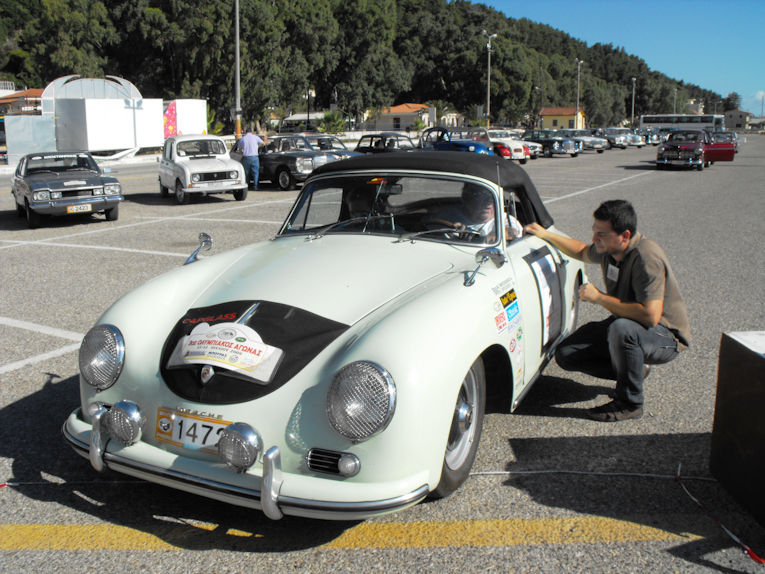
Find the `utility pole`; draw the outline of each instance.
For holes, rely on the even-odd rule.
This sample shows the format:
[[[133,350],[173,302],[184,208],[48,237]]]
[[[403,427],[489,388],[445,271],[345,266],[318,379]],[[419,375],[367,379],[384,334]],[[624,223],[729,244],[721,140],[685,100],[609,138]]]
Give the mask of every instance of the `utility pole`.
[[[637,78],[633,77],[631,78],[632,82],[632,103],[631,124],[631,129],[634,129],[634,121],[635,99],[635,85],[636,79]]]
[[[487,128],[491,127],[490,126],[490,92],[491,70],[491,65],[492,39],[497,37],[497,34],[489,34],[485,29],[481,31],[483,35],[487,36],[488,40],[487,46],[487,61],[488,59],[487,68],[487,102],[486,111]]]
[[[239,26],[239,0],[235,0],[235,112],[235,136],[238,141],[242,135],[241,128],[241,109],[240,86],[240,49]]]
[[[580,90],[580,79],[581,65],[585,62],[576,58],[577,68],[577,94],[576,98],[575,121],[575,130],[580,128],[579,124]]]

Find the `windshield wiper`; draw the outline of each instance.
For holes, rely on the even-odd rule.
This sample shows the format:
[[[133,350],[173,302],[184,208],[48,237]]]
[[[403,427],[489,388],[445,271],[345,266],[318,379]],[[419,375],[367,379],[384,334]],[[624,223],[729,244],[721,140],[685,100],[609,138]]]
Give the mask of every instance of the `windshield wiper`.
[[[328,232],[340,226],[355,223],[365,222],[365,225],[361,232],[366,232],[366,225],[370,222],[385,219],[393,219],[393,214],[385,214],[381,215],[372,215],[356,217],[339,221],[320,227],[321,231],[311,234],[306,238],[309,240],[317,239],[323,237]]]
[[[425,230],[407,234],[401,234],[396,242],[405,242],[409,241],[413,242],[415,238],[421,236],[433,233],[451,234],[452,235],[456,234],[459,235],[466,234],[480,236],[479,232],[466,228],[458,230],[452,227],[445,227],[429,230]]]

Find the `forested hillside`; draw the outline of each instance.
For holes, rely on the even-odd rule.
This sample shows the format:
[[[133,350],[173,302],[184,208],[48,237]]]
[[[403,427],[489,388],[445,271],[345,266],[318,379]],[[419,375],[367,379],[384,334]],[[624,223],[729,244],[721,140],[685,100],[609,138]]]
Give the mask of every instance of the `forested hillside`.
[[[484,29],[494,34],[491,67],[491,110],[494,123],[520,122],[544,106],[575,106],[578,58],[586,63],[581,68],[580,101],[592,126],[607,125],[630,116],[632,101],[632,77],[636,77],[635,114],[672,111],[675,94],[679,112],[688,97],[717,102],[722,96],[651,71],[642,60],[613,45],[587,45],[551,27],[509,17],[489,7],[461,0],[260,0],[240,0],[241,89],[244,118],[251,120],[264,119],[271,109],[284,114],[305,108],[304,95],[309,88],[315,92],[312,108],[328,108],[331,102],[349,114],[404,102],[427,102],[474,117],[486,100],[487,53]],[[206,98],[219,119],[226,121],[234,104],[234,0],[4,0],[0,5],[0,79],[12,80],[21,86],[44,88],[54,78],[73,73],[87,77],[120,76],[132,81],[147,98]]]

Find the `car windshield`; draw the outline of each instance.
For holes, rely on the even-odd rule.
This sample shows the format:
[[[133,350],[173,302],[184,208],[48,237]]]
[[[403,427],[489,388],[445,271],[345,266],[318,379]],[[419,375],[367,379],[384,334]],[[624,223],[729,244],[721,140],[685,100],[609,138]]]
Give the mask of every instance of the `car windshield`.
[[[26,175],[44,171],[53,171],[58,173],[79,170],[94,171],[99,172],[98,166],[89,154],[79,153],[67,154],[62,154],[33,156],[29,158],[26,167]]]
[[[200,139],[198,140],[192,140],[182,141],[177,144],[177,155],[183,157],[193,157],[226,154],[226,149],[225,145],[221,140],[207,139]]]
[[[629,135],[631,132],[626,128],[607,128],[606,131],[607,134],[616,135]]]
[[[698,141],[700,134],[697,132],[675,132],[670,135],[668,141],[673,143],[677,143],[694,142]]]
[[[308,136],[308,140],[313,148],[323,150],[347,150],[347,149],[340,139],[334,136]]]
[[[369,234],[398,236],[403,239],[418,239],[438,241],[490,244],[496,242],[497,198],[490,187],[464,179],[439,177],[382,174],[331,176],[317,179],[307,184],[281,231],[280,235],[307,234],[317,238],[326,234]]]

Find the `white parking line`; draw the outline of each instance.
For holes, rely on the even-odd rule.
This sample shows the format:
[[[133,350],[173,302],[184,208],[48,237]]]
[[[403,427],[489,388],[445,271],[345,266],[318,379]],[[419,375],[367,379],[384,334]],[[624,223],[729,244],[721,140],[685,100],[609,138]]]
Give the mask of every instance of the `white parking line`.
[[[43,334],[78,342],[78,343],[83,339],[84,335],[80,333],[65,330],[20,320],[0,316],[0,324],[16,328],[19,328]]]
[[[31,365],[37,363],[73,352],[79,349],[80,344],[76,343],[48,352],[14,362],[6,365],[0,366],[0,375],[8,373],[12,371],[18,370]]]
[[[75,341],[76,343],[64,346],[58,349],[0,366],[0,375],[26,367],[33,364],[70,353],[79,349],[80,343],[84,336],[83,334],[29,322],[14,319],[6,317],[0,317],[0,324],[8,326],[27,330],[51,336]]]
[[[63,239],[113,231],[121,231],[132,227],[148,225],[155,223],[178,220],[189,219],[193,220],[197,218],[228,211],[256,208],[260,206],[272,204],[286,203],[290,204],[294,202],[294,198],[287,198],[242,205],[229,206],[207,211],[169,217],[162,217],[154,219],[148,219],[138,222],[126,224],[119,224],[101,227],[97,229],[68,234],[50,238],[31,241],[20,241],[4,239],[0,240],[0,243],[5,243],[8,245],[0,245],[0,250],[27,245],[37,244],[40,245],[55,245],[57,241]],[[73,247],[88,247],[81,245],[73,245]],[[154,253],[149,250],[144,253]],[[168,255],[168,253],[156,252],[158,253]],[[110,248],[118,250],[120,248]],[[173,253],[170,255],[179,255]]]
[[[593,187],[568,194],[544,201],[546,204],[584,194],[589,192],[616,184],[622,183],[629,180],[654,172],[646,171],[641,173],[631,176],[599,185]]]
[[[14,242],[18,245],[43,245],[55,247],[61,247],[87,249],[91,249],[103,251],[107,250],[152,255],[157,255],[177,257],[188,257],[188,253],[170,252],[124,248],[101,245],[72,244],[56,242],[48,240],[43,242],[33,241],[20,241]]]

